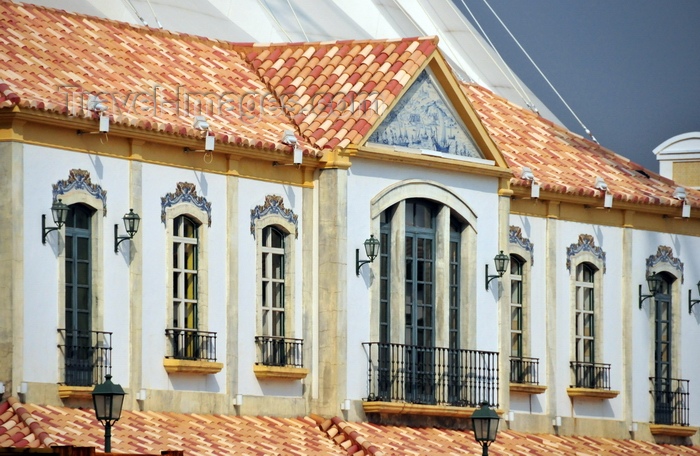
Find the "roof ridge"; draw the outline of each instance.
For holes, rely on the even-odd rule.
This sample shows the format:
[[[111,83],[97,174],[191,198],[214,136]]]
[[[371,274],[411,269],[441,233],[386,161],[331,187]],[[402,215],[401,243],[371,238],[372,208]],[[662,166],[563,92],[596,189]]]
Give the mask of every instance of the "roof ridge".
[[[46,447],[51,447],[57,445],[56,441],[42,428],[38,420],[35,419],[31,413],[19,400],[12,396],[9,396],[7,401],[11,407],[12,407],[17,418],[22,421],[40,443]]]
[[[416,41],[421,42],[430,41],[437,45],[440,38],[436,35],[393,38],[349,39],[330,40],[324,41],[298,42],[275,42],[259,43],[241,43],[241,47],[249,47],[251,51],[260,48],[266,49],[291,48],[302,48],[314,46],[325,46],[355,44],[363,44],[367,45],[378,44],[398,43],[403,42],[412,42]]]

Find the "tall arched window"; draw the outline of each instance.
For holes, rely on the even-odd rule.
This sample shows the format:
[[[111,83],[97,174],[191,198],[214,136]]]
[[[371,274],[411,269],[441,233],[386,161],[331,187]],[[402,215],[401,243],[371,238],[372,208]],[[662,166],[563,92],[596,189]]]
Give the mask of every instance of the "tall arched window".
[[[65,364],[66,370],[65,379],[66,385],[77,386],[89,386],[93,384],[93,377],[92,316],[92,272],[91,220],[94,210],[82,204],[72,204],[70,208],[65,226],[65,310],[66,340]]]
[[[596,388],[598,384],[596,370],[594,365],[596,361],[596,339],[595,316],[596,309],[595,296],[595,277],[597,270],[592,264],[584,262],[577,265],[576,269],[575,296],[575,341],[576,383],[577,387]]]
[[[268,226],[263,229],[263,235],[261,252],[262,258],[262,335],[283,338],[285,334],[285,234],[276,226]]]
[[[187,358],[196,359],[200,357],[198,336],[197,332],[199,324],[198,305],[198,248],[198,224],[192,219],[182,214],[173,220],[172,270],[173,278],[173,328],[175,332],[175,356],[179,358]]]
[[[675,279],[671,274],[664,272],[657,273],[661,278],[660,288],[654,298],[654,375],[653,379],[654,397],[654,423],[659,424],[679,424],[675,418],[681,415],[678,410],[682,405],[681,396],[674,394],[683,380],[673,380],[673,337],[672,286]]]
[[[511,346],[510,357],[521,359],[524,355],[523,328],[524,330],[523,293],[523,266],[524,262],[517,255],[510,255],[510,262],[511,298],[510,300],[511,316]]]
[[[174,219],[173,226],[173,327],[179,329],[197,329],[198,325],[198,225],[190,218],[183,215]]]
[[[292,210],[285,208],[281,197],[269,194],[265,199],[265,204],[251,210],[252,230],[256,243],[256,278],[257,282],[256,305],[256,375],[264,379],[269,370],[266,366],[276,367],[303,368],[303,340],[300,336],[301,328],[296,318],[294,282],[295,272],[295,239],[297,217]]]
[[[373,350],[378,361],[375,394],[382,398],[397,398],[416,403],[465,403],[463,384],[465,360],[462,316],[464,312],[463,239],[466,224],[460,216],[448,206],[428,198],[406,198],[395,203],[378,214],[380,243],[378,285],[378,342]],[[401,377],[396,377],[397,367]]]

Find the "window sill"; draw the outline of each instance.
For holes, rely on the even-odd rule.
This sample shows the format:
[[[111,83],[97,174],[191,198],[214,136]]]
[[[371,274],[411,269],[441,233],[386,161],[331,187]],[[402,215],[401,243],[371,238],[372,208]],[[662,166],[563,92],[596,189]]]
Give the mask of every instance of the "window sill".
[[[585,398],[600,399],[611,399],[616,397],[619,395],[619,391],[613,390],[600,389],[584,388],[567,388],[567,393],[569,397],[574,398],[581,397]]]
[[[308,369],[296,367],[274,366],[256,365],[253,366],[254,375],[259,379],[282,379],[299,380],[305,378],[308,374]]]
[[[462,418],[470,418],[476,408],[470,407],[447,406],[416,404],[397,402],[363,401],[363,408],[366,413],[393,414],[411,415],[434,416]],[[501,410],[495,410],[500,415],[504,412]]]
[[[676,437],[691,437],[697,432],[698,428],[694,427],[674,425],[649,424],[649,430],[652,435],[662,435]]]
[[[77,386],[59,385],[58,390],[59,398],[64,399],[92,399],[92,391],[94,390],[94,386]]]
[[[197,360],[185,360],[170,358],[165,358],[163,362],[165,369],[169,374],[176,373],[187,373],[202,374],[206,375],[211,374],[215,374],[219,372],[223,369],[223,363]]]
[[[518,393],[531,394],[529,395],[536,394],[541,394],[545,392],[548,386],[542,385],[531,384],[523,383],[509,383],[509,389],[511,393]]]

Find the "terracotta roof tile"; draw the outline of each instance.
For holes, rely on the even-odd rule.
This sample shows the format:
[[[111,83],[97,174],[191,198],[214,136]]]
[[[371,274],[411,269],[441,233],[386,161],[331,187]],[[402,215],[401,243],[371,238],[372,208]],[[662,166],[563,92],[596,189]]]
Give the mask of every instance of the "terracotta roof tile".
[[[157,453],[163,450],[184,450],[188,456],[228,456],[233,454],[288,455],[342,455],[347,454],[317,429],[314,421],[309,418],[241,417],[215,415],[124,411],[121,418],[112,430],[112,448],[121,453]],[[0,447],[46,447],[55,445],[102,446],[104,442],[104,429],[95,419],[93,410],[21,404],[11,397],[7,402],[0,403]]]
[[[4,66],[0,89],[0,108],[38,109],[97,120],[97,116],[83,109],[87,93],[98,93],[109,108],[113,123],[188,137],[202,137],[191,128],[192,118],[202,107],[218,141],[266,150],[291,153],[291,148],[279,142],[282,130],[296,130],[305,154],[319,157],[325,148],[358,144],[437,48],[436,37],[287,44],[236,44],[138,26],[31,5],[0,1],[0,14],[6,19],[0,27],[0,62],[13,62]],[[530,167],[543,191],[598,197],[604,196],[594,186],[596,177],[603,178],[616,201],[679,207],[682,203],[672,196],[677,184],[498,96],[478,85],[463,84],[464,92],[513,171],[512,186],[527,187],[531,182],[520,179],[522,167]],[[688,203],[700,208],[700,192],[686,188]]]
[[[673,197],[677,184],[607,149],[506,100],[483,87],[473,84],[463,84],[463,89],[496,144],[503,154],[514,173],[511,184],[516,187],[529,187],[531,183],[520,178],[523,166],[530,168],[542,190],[556,193],[604,197],[603,192],[594,188],[597,176],[604,179],[614,200],[627,202],[680,207],[683,203]],[[686,201],[694,207],[700,207],[700,192],[688,188]]]
[[[373,53],[392,52],[398,54],[408,50],[412,52],[420,49],[423,59],[435,51],[437,44],[435,38],[419,38],[399,41],[399,46],[383,41],[342,41],[327,43],[306,43],[297,45],[307,54],[314,52],[311,62],[316,58],[320,59],[309,75],[316,78],[313,85],[306,81],[294,81],[283,78],[287,70],[279,64],[283,57],[273,52],[264,60],[254,47],[246,55],[260,77],[277,93],[294,93],[301,98],[308,93],[312,94],[329,92],[334,93],[341,92],[342,97],[335,99],[336,103],[344,96],[349,95],[351,100],[373,90],[376,83],[384,78],[394,77],[394,73],[401,70],[406,60],[395,57],[393,66],[379,67],[375,73],[366,78],[367,70],[363,65],[371,63]],[[317,110],[318,105],[311,106],[305,117],[296,116],[295,120],[299,126],[301,134],[311,143],[321,148],[333,147],[348,138],[351,142],[362,138],[369,128],[354,131],[350,128],[341,128],[338,122],[351,118],[338,110],[348,109],[343,103],[331,105],[332,110],[323,109]],[[396,80],[401,89],[413,75],[404,71]],[[391,104],[396,95],[390,92],[385,93],[388,98],[381,101],[387,105]],[[280,69],[274,76],[264,69],[273,67]],[[272,65],[266,64],[266,60],[275,61]],[[293,109],[283,106],[291,114]],[[385,74],[390,68],[393,74]],[[372,85],[368,87],[368,81],[373,81]],[[417,67],[411,66],[414,71]]]
[[[83,91],[100,93],[114,121],[122,124],[199,137],[190,127],[199,105],[207,93],[215,100],[206,114],[208,121],[219,140],[225,137],[230,143],[262,145],[265,149],[292,152],[279,142],[281,129],[295,129],[278,104],[273,111],[256,109],[251,112],[227,111],[220,109],[221,94],[228,93],[228,100],[240,100],[252,92],[264,97],[268,89],[243,56],[242,48],[230,43],[157,30],[31,5],[0,2],[0,15],[13,19],[2,23],[3,47],[1,61],[13,61],[13,67],[4,69],[0,87],[0,106],[52,110],[66,115],[87,116],[81,105]],[[157,85],[161,94],[168,92],[173,94],[173,103],[168,106],[159,98],[154,106],[152,92]],[[318,156],[318,152],[301,138],[300,144],[307,154]],[[255,129],[241,128],[251,123],[247,116],[256,118]],[[273,50],[272,55],[281,55],[281,50]],[[273,97],[265,103],[277,103]],[[299,64],[290,61],[288,65],[292,67]],[[175,93],[180,97],[175,104]]]
[[[416,455],[432,456],[437,454],[454,456],[466,454],[480,454],[481,447],[474,441],[472,432],[434,428],[413,428],[398,426],[377,425],[369,423],[348,423],[337,417],[327,420],[317,416],[311,415],[319,428],[340,445],[347,440],[351,441],[349,448],[357,449],[359,455],[395,456]],[[560,436],[548,434],[527,434],[509,430],[498,432],[497,440],[489,447],[489,454],[496,456],[535,455],[548,456],[559,456],[605,454],[614,454],[620,456],[700,455],[700,449],[690,446],[662,445],[648,442],[581,436]]]

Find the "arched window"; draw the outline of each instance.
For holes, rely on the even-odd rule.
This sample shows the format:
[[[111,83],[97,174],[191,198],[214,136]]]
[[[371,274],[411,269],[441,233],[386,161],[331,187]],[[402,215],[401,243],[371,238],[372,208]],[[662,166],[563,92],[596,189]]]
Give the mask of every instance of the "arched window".
[[[511,254],[510,259],[511,300],[510,298],[511,316],[511,348],[510,357],[522,359],[524,355],[524,317],[523,300],[524,296],[523,289],[523,271],[524,261],[519,257]]]
[[[580,263],[576,269],[576,307],[575,311],[576,331],[576,361],[582,363],[595,363],[595,296],[594,289],[596,268],[589,263]]]
[[[285,240],[286,234],[274,225],[263,228],[263,235],[261,252],[262,266],[262,336],[285,337]]]
[[[173,261],[172,265],[173,277],[173,328],[194,330],[198,330],[198,224],[192,219],[182,214],[173,220]]]
[[[66,347],[65,352],[66,384],[72,386],[89,386],[95,383],[93,378],[92,307],[92,238],[91,219],[95,211],[84,204],[74,204],[69,206],[69,212],[65,227],[65,336]]]
[[[391,400],[397,399],[424,404],[446,403],[463,404],[470,402],[463,384],[467,361],[465,348],[468,344],[465,317],[472,310],[467,306],[470,287],[465,287],[465,262],[470,253],[463,247],[475,245],[464,240],[474,233],[467,220],[471,214],[464,203],[442,189],[433,185],[421,183],[401,187],[402,192],[392,188],[376,201],[375,214],[379,234],[380,248],[373,295],[375,299],[372,310],[378,323],[373,329],[377,342],[369,343],[372,359],[377,359],[376,374],[372,374],[371,396]],[[446,203],[454,203],[454,208]]]
[[[265,204],[251,210],[251,228],[256,244],[256,290],[256,322],[255,343],[257,352],[256,357],[256,375],[263,378],[267,375],[267,367],[284,367],[303,368],[303,338],[299,337],[301,330],[296,317],[294,285],[295,257],[295,241],[297,230],[297,218],[293,211],[284,207],[283,199],[276,195],[268,195],[265,199]]]

